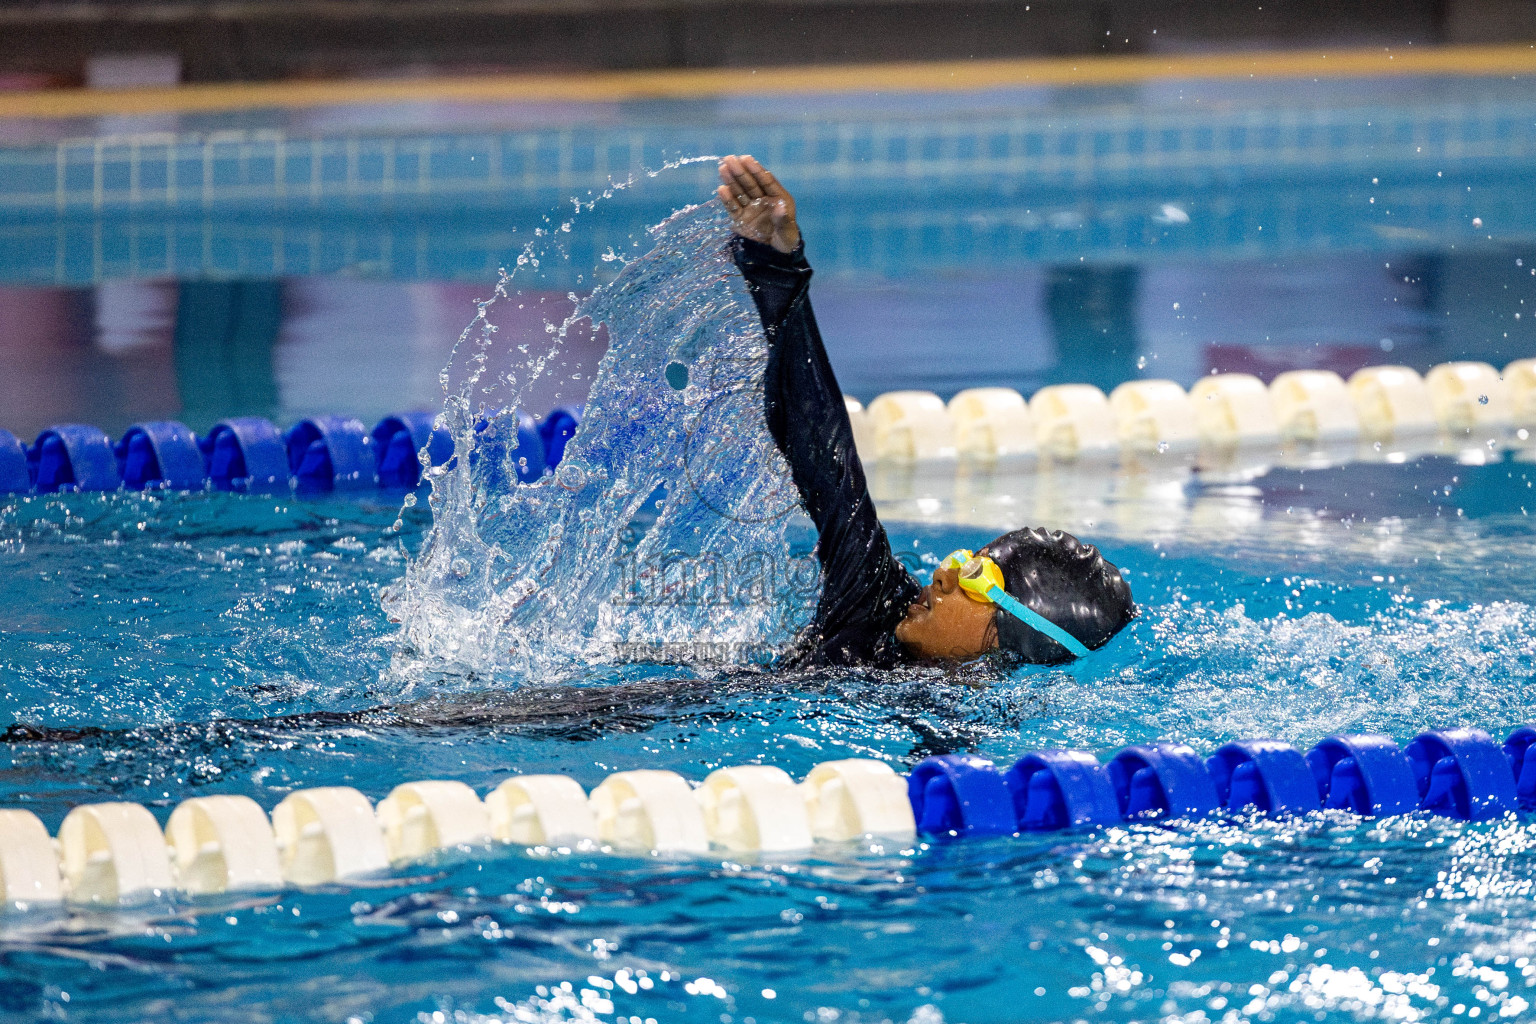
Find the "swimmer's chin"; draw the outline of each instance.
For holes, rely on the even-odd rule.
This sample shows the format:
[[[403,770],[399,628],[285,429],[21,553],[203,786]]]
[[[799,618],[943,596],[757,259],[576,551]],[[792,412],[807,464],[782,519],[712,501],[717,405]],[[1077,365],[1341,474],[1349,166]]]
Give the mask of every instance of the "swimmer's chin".
[[[894,634],[898,641],[907,644],[911,638],[911,632],[917,621],[931,614],[931,609],[922,602],[915,602],[909,606],[905,616],[897,624],[894,630]]]

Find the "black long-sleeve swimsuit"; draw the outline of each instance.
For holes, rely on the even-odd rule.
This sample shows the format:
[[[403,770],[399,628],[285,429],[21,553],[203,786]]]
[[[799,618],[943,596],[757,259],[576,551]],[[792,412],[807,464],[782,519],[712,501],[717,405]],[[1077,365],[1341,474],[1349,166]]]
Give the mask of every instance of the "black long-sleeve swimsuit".
[[[766,425],[790,468],[804,505],[820,536],[817,551],[824,583],[814,618],[797,659],[803,663],[887,667],[908,658],[893,631],[922,588],[894,555],[867,488],[843,397],[825,351],[807,293],[812,272],[801,247],[786,255],[771,246],[733,236],[733,254],[757,306],[770,350],[764,381]]]

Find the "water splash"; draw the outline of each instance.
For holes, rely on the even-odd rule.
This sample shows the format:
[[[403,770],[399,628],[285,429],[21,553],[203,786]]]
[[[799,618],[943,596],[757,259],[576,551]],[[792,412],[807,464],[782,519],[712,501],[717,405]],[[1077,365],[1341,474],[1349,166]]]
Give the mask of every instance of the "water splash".
[[[543,254],[531,243],[469,326],[445,375],[445,422],[455,439],[455,460],[431,470],[433,527],[401,581],[384,595],[385,608],[401,623],[404,643],[393,668],[402,681],[442,674],[549,680],[596,664],[635,660],[761,665],[786,647],[813,610],[820,580],[792,482],[763,420],[761,389],[767,350],[757,314],[729,255],[727,218],[714,202],[681,211],[652,229],[653,250],[622,265],[615,278],[582,297],[570,293],[571,313],[561,322],[545,322],[550,348],[499,376],[490,373],[498,348],[531,346],[498,339],[491,306],[512,300],[514,275],[542,273],[571,224],[552,229],[556,244]],[[608,348],[592,383],[583,419],[556,474],[519,486],[515,410],[569,335],[583,321],[608,332]]]

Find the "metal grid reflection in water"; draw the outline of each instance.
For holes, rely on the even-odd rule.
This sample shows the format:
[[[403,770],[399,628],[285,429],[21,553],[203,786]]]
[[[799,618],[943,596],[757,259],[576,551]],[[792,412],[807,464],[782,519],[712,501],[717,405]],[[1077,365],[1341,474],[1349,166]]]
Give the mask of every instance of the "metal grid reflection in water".
[[[1211,174],[1263,179],[1324,170],[1332,174],[1523,166],[1536,156],[1536,106],[1504,102],[1322,108],[1257,108],[1230,110],[1064,113],[1041,117],[950,116],[941,119],[837,120],[752,126],[581,128],[489,134],[352,135],[308,137],[272,130],[86,138],[49,146],[0,150],[0,217],[244,209],[362,208],[391,201],[420,210],[442,201],[480,200],[495,206],[509,189],[530,198],[601,189],[679,154],[754,151],[787,178],[819,190],[843,185],[909,187],[1005,177],[1024,186],[1070,188]],[[693,189],[710,178],[708,168],[677,176]]]

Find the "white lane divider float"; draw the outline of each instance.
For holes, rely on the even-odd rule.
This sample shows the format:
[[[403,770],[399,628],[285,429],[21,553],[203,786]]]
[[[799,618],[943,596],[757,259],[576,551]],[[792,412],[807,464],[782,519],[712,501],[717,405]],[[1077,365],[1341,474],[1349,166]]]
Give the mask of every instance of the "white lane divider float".
[[[1115,418],[1116,431],[1122,455],[1141,460],[1163,456],[1177,457],[1193,453],[1198,446],[1199,436],[1194,407],[1185,391],[1173,381],[1148,379],[1125,382],[1111,392],[1108,401]]]
[[[1360,369],[1349,378],[1348,388],[1358,419],[1362,437],[1369,441],[1392,442],[1436,433],[1437,423],[1429,389],[1422,377],[1411,368],[1400,366],[1377,366]]]
[[[873,451],[877,459],[901,462],[925,461],[956,458],[956,451],[953,422],[943,401],[932,392],[910,390],[884,393],[871,402],[864,413]]]
[[[153,898],[171,891],[174,883],[168,848],[158,823],[147,809],[135,803],[106,803],[74,807],[64,819],[59,832],[60,858],[69,900],[81,903],[115,905]]]
[[[904,777],[900,776],[886,763],[869,759],[848,759],[817,764],[799,787],[805,804],[813,838],[833,841],[845,841],[868,835],[907,839],[916,837],[916,827]]]
[[[30,811],[17,809],[0,810],[0,897],[6,907],[28,908],[32,905],[58,903],[62,898],[62,879],[60,866],[52,838],[39,818]]]
[[[583,842],[595,842],[598,837],[596,822],[586,794],[574,779],[561,775],[533,775],[515,777],[502,782],[486,798],[492,837],[498,841],[527,846],[574,846]]]
[[[1269,391],[1257,377],[1242,372],[1204,376],[1193,385],[1189,392],[1201,443],[1218,450],[1265,447],[1279,443],[1280,432]]]
[[[737,853],[807,850],[816,840],[841,841],[867,836],[910,840],[917,835],[904,779],[880,760],[850,759],[819,763],[800,785],[778,767],[755,765],[721,768],[696,789],[674,771],[629,770],[610,775],[588,796],[574,779],[557,775],[516,776],[501,783],[482,801],[465,783],[433,779],[400,784],[375,808],[363,794],[351,787],[324,787],[291,792],[268,815],[248,796],[228,795],[188,798],[173,810],[162,832],[150,810],[132,803],[85,804],[69,811],[55,841],[32,811],[0,808],[0,909],[21,909],[66,899],[78,903],[121,906],[179,890],[194,896],[330,884],[425,860],[446,849],[483,847],[493,840],[528,847],[593,848],[600,843],[627,852],[706,854],[713,845]]]
[[[367,797],[351,787],[323,787],[296,791],[288,795],[271,813],[284,880],[299,885],[317,885],[381,871],[391,863],[384,838]]]
[[[716,844],[734,851],[776,852],[809,848],[812,844],[812,835],[803,796],[786,772],[765,764],[723,768],[711,773],[696,792],[708,838]]]
[[[1028,400],[1010,388],[990,387],[961,390],[947,405],[929,391],[895,391],[875,397],[866,408],[853,398],[845,398],[860,455],[867,464],[929,462],[958,459],[988,463],[1036,454],[1046,464],[1082,464],[1098,472],[1115,463],[1144,469],[1152,456],[1197,451],[1202,468],[1227,470],[1241,452],[1248,460],[1284,441],[1339,461],[1354,458],[1356,442],[1430,442],[1421,450],[1433,450],[1436,435],[1522,445],[1536,443],[1536,359],[1521,359],[1499,371],[1484,362],[1457,362],[1438,365],[1423,376],[1406,366],[1370,366],[1353,373],[1348,382],[1328,369],[1297,370],[1280,374],[1269,387],[1250,373],[1211,374],[1196,381],[1186,394],[1175,382],[1149,379],[1124,382],[1109,396],[1089,384],[1044,386]]]
[[[1029,410],[1035,426],[1037,447],[1041,456],[1055,462],[1068,463],[1106,459],[1117,451],[1115,419],[1107,398],[1097,387],[1085,384],[1067,384],[1044,387],[1029,401]]]
[[[1479,362],[1452,362],[1435,366],[1429,372],[1426,379],[1436,417],[1442,430],[1454,437],[1473,435],[1478,439],[1500,437],[1510,427],[1511,411],[1508,390],[1503,379],[1491,365]]]
[[[1279,374],[1270,385],[1270,394],[1282,439],[1307,444],[1315,444],[1353,440],[1359,436],[1360,424],[1348,387],[1338,374],[1325,370],[1298,370]]]
[[[956,450],[960,457],[986,462],[1033,457],[1036,450],[1035,428],[1026,402],[1018,392],[1009,388],[989,387],[963,390],[952,398],[946,406],[952,422]]]
[[[1516,432],[1518,440],[1525,441],[1536,435],[1536,358],[1515,360],[1505,367],[1502,375],[1507,389],[1510,406],[1511,426]],[[1523,437],[1519,435],[1520,430],[1525,432]]]
[[[210,894],[241,890],[271,890],[280,888],[283,879],[274,832],[265,812],[252,798],[234,795],[218,795],[184,800],[172,813],[165,829],[165,841],[170,848],[178,888],[192,894]]]
[[[599,839],[613,847],[634,851],[700,854],[708,851],[709,841],[702,810],[686,780],[674,771],[643,769],[614,773],[593,790],[590,799]]]
[[[421,860],[437,852],[465,846],[482,846],[489,842],[491,835],[489,817],[486,806],[469,786],[457,781],[432,780],[400,784],[379,804],[376,813],[390,861],[399,863]]]

